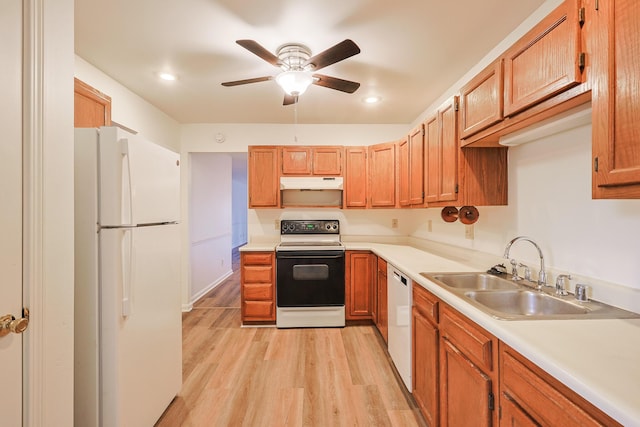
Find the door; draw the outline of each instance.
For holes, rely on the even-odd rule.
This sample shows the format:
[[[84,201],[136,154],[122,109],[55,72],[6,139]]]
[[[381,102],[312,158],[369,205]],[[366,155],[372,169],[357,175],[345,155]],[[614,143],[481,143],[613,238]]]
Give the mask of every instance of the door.
[[[2,45],[0,52],[0,61],[3,65],[0,71],[0,127],[3,131],[3,138],[0,144],[0,156],[2,163],[0,170],[0,199],[3,205],[0,211],[0,298],[0,316],[9,315],[20,316],[22,307],[22,120],[22,0],[2,0],[0,4],[0,38]],[[21,426],[22,419],[22,335],[10,333],[0,338],[0,382],[4,391],[0,404],[0,426]]]

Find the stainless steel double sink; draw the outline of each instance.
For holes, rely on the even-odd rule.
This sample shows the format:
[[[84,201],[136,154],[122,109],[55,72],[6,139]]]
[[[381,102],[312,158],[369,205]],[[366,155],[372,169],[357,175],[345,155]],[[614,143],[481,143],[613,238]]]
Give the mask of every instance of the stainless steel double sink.
[[[419,273],[425,278],[447,290],[459,296],[477,308],[498,319],[506,320],[561,319],[609,319],[640,318],[639,314],[628,311],[596,301],[576,301],[572,295],[566,296],[558,296],[554,294],[555,288],[536,290],[524,280],[518,281],[512,281],[507,274],[497,275],[479,272],[469,273]]]

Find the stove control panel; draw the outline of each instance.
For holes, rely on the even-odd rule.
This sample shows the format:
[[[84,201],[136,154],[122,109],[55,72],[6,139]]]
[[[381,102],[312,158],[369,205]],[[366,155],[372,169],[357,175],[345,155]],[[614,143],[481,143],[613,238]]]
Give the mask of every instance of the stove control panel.
[[[290,234],[340,234],[339,220],[281,220],[281,235]]]

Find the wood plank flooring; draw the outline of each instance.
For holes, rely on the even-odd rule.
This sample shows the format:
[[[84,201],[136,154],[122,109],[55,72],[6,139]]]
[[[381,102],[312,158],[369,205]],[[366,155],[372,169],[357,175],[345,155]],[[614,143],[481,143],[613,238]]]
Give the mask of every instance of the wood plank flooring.
[[[242,426],[423,426],[424,422],[410,396],[400,384],[397,375],[391,366],[382,339],[373,326],[350,326],[343,328],[288,329],[240,327],[239,268],[235,266],[233,275],[197,303],[191,312],[183,314],[183,388],[155,426],[159,427]]]

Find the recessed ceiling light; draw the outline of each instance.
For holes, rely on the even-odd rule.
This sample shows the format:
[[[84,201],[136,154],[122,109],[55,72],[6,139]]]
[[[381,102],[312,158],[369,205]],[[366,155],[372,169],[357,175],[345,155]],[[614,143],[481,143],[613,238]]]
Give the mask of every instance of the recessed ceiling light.
[[[363,100],[362,101],[366,103],[371,104],[377,103],[381,101],[381,97],[379,96],[370,96],[363,98]]]
[[[172,74],[163,72],[164,73],[159,73],[159,77],[163,80],[170,81],[174,81],[176,80],[176,76]]]

